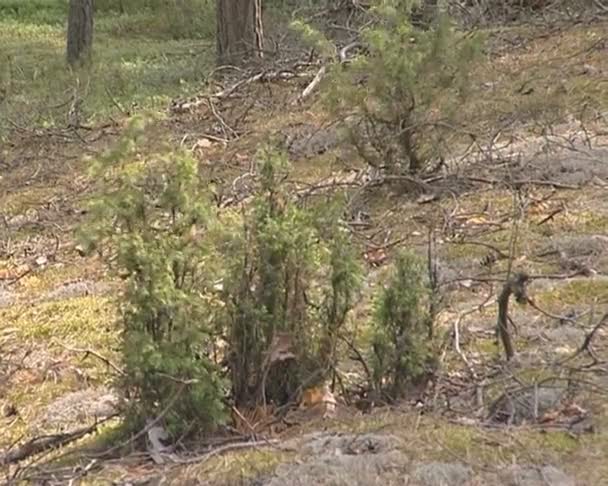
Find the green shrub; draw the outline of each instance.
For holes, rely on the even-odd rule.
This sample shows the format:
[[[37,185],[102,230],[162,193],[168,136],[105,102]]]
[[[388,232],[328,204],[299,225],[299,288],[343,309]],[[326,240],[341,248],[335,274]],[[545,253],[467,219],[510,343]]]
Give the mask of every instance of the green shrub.
[[[338,117],[346,120],[349,141],[369,164],[393,173],[418,172],[429,169],[441,160],[456,122],[458,109],[467,98],[470,81],[469,76],[473,63],[478,56],[480,41],[474,36],[468,37],[457,32],[446,15],[440,14],[428,29],[419,29],[412,24],[411,15],[416,2],[409,0],[376,1],[375,12],[379,21],[364,31],[363,36],[366,51],[351,62],[335,66],[330,81],[327,99],[329,108]]]
[[[343,208],[338,204],[333,212],[323,203],[323,210],[327,220],[321,219],[323,227],[320,231],[328,242],[328,273],[329,281],[325,288],[323,293],[321,310],[319,318],[323,326],[323,332],[320,339],[319,361],[324,368],[333,372],[338,361],[338,335],[344,331],[349,311],[353,308],[358,298],[362,280],[362,274],[355,249],[352,243],[349,231],[338,224],[337,212]]]
[[[258,185],[252,206],[245,214],[241,239],[232,241],[231,258],[231,276],[226,287],[233,395],[238,405],[270,402],[285,404],[300,385],[314,376],[322,380],[334,365],[336,332],[352,306],[358,282],[356,277],[358,269],[348,236],[334,232],[335,218],[322,218],[318,212],[300,207],[288,197],[284,182],[289,170],[285,157],[265,151],[262,156]],[[281,335],[288,344],[282,352],[284,359],[273,358],[273,346]]]
[[[98,249],[115,272],[127,280],[121,304],[123,361],[127,375],[118,383],[128,400],[130,423],[137,425],[167,409],[164,426],[177,435],[186,429],[203,432],[222,420],[229,387],[236,405],[252,405],[269,402],[285,404],[305,381],[325,379],[337,363],[336,339],[355,301],[361,273],[347,232],[340,228],[336,212],[302,207],[289,198],[285,181],[289,169],[285,157],[265,150],[262,155],[253,201],[240,211],[223,211],[219,217],[210,207],[194,160],[183,154],[138,155],[142,127],[136,119],[117,148],[95,162],[92,173],[100,183],[100,194],[95,200],[84,232],[90,250]]]
[[[127,280],[121,308],[123,330],[122,353],[126,374],[119,384],[129,398],[128,415],[132,423],[140,424],[146,419],[155,417],[165,408],[170,406],[164,424],[171,433],[178,434],[187,430],[206,431],[223,418],[223,393],[219,370],[206,351],[214,345],[216,330],[213,317],[220,304],[212,286],[218,274],[217,256],[211,235],[217,227],[198,178],[196,161],[183,154],[170,154],[144,158],[137,155],[138,138],[143,130],[137,119],[117,148],[97,161],[93,172],[101,182],[101,194],[91,207],[92,220],[86,229],[90,243],[100,250],[111,250],[105,254],[115,272]],[[170,403],[179,392],[179,399]]]
[[[428,311],[429,286],[425,278],[425,269],[422,261],[412,253],[399,253],[386,285],[375,298],[372,323],[373,335],[372,341],[373,355],[373,370],[374,388],[379,391],[384,391],[392,398],[397,398],[403,395],[408,384],[414,383],[427,374],[431,357],[431,347],[428,339],[430,322]]]

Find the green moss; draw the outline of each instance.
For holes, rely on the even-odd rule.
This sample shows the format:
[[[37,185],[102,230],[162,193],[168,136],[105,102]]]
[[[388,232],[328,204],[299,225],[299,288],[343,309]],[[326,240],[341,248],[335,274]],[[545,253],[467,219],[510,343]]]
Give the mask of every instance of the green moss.
[[[600,212],[588,211],[590,212],[582,212],[577,214],[573,223],[572,222],[573,228],[578,233],[584,234],[585,233],[604,233],[608,232],[608,215]]]
[[[30,274],[20,280],[15,288],[21,293],[25,293],[29,299],[34,297],[56,289],[61,285],[72,280],[86,279],[97,280],[101,275],[102,270],[97,262],[90,260],[80,260],[80,264],[71,264],[63,266],[51,266]]]
[[[535,301],[540,305],[550,309],[555,307],[560,308],[577,305],[589,304],[597,300],[605,300],[608,295],[608,280],[581,279],[569,282],[566,284],[557,288],[540,293],[534,297]]]
[[[0,198],[0,205],[4,214],[8,217],[19,215],[28,216],[28,210],[32,211],[37,209],[50,200],[60,191],[55,187],[46,187],[42,186],[38,187],[21,188],[18,192],[11,192]]]
[[[179,468],[169,475],[170,484],[187,484],[189,480],[197,479],[204,477],[209,483],[218,484],[234,484],[241,481],[272,473],[279,464],[288,462],[295,458],[295,453],[281,451],[271,448],[262,447],[257,449],[254,448],[242,451],[236,451],[222,455],[192,466]]]
[[[481,353],[486,354],[496,354],[497,350],[497,344],[495,339],[476,339],[471,346],[471,348]]]
[[[87,345],[96,347],[101,351],[117,340],[116,313],[115,306],[110,299],[90,296],[61,301],[47,302],[32,306],[17,306],[0,310],[0,323],[5,323],[16,329],[20,339],[24,341],[43,341],[48,344],[49,340],[57,339],[66,344],[77,346]]]

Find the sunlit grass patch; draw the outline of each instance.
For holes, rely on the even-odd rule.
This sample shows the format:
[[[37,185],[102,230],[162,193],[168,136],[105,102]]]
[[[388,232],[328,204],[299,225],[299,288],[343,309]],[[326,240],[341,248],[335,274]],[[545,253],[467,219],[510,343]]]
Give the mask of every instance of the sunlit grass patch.
[[[47,186],[39,186],[35,187],[23,188],[17,192],[13,192],[0,197],[0,205],[2,212],[5,216],[12,216],[25,214],[29,210],[35,210],[46,202],[48,202],[52,197],[60,192],[60,188]]]
[[[608,107],[607,92],[598,73],[605,72],[608,64],[601,48],[601,40],[605,37],[608,27],[604,22],[589,26],[574,26],[561,30],[553,35],[539,35],[534,27],[525,26],[501,29],[493,34],[500,40],[503,36],[519,39],[530,37],[528,41],[519,41],[514,48],[509,49],[481,64],[475,74],[475,79],[479,80],[482,95],[469,105],[463,107],[463,112],[473,125],[480,128],[489,127],[498,120],[521,123],[531,129],[559,121],[567,112],[582,116],[595,113]]]
[[[16,289],[22,294],[29,298],[40,297],[44,298],[47,293],[61,288],[61,286],[69,282],[87,280],[96,281],[103,276],[103,270],[98,261],[92,260],[79,259],[79,261],[70,264],[59,266],[51,266],[34,272],[26,276],[17,282]]]
[[[171,484],[185,484],[190,480],[194,480],[203,477],[207,480],[220,483],[235,481],[243,481],[271,473],[279,464],[288,462],[296,455],[292,452],[286,452],[270,447],[260,447],[242,451],[230,452],[203,462],[198,465],[187,466],[177,469],[170,476]]]
[[[542,292],[534,296],[534,300],[540,305],[548,309],[563,309],[567,307],[578,306],[591,305],[598,302],[604,304],[608,303],[608,280],[604,279],[578,279]]]
[[[107,297],[89,296],[62,301],[46,302],[31,306],[15,306],[10,308],[0,309],[0,321],[17,329],[20,339],[25,342],[29,340],[42,341],[49,343],[54,339],[61,340],[61,342],[75,346],[94,346],[101,351],[115,341],[117,336],[116,311],[113,301]]]

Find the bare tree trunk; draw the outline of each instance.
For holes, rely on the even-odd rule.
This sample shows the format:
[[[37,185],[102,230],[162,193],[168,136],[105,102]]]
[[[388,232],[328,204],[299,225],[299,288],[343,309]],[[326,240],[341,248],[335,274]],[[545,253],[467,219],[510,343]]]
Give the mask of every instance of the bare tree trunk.
[[[67,39],[67,60],[70,65],[74,65],[79,62],[85,61],[89,59],[91,53],[93,32],[93,0],[70,0],[69,5],[68,30]]]
[[[261,0],[217,0],[217,58],[219,64],[230,64],[253,55],[262,56],[263,38]]]

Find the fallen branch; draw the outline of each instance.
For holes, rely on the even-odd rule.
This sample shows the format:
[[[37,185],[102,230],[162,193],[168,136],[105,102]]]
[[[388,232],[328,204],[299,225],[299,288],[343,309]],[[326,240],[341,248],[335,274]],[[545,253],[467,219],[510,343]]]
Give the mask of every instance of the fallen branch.
[[[105,450],[100,453],[90,454],[89,457],[96,458],[106,457],[111,454],[133,443],[146,434],[164,418],[181,396],[184,390],[189,383],[187,382],[182,382],[180,386],[161,412],[152,420],[148,422],[146,426],[137,433],[128,439]]]
[[[89,348],[73,348],[66,345],[58,341],[55,341],[58,345],[71,352],[78,353],[84,353],[85,355],[83,358],[83,360],[87,358],[88,355],[92,355],[103,362],[109,367],[116,371],[116,372],[122,376],[125,376],[125,371],[119,367],[110,360],[104,356],[93,350]]]
[[[563,360],[561,364],[572,360],[584,352],[586,352],[591,355],[591,356],[596,364],[598,361],[593,354],[590,347],[593,340],[598,331],[608,322],[608,313],[606,313],[586,336],[583,342],[579,348],[570,356]]]
[[[563,322],[565,321],[575,323],[577,322],[577,318],[581,317],[580,315],[576,317],[571,317],[564,315],[556,315],[549,312],[541,308],[529,297],[526,302],[533,308],[539,312],[547,317]]]
[[[579,354],[584,351],[588,351],[592,341],[595,335],[599,330],[608,320],[608,312],[602,318],[585,338],[585,339],[578,351]]]
[[[227,88],[213,94],[188,101],[175,102],[171,105],[170,110],[176,113],[182,113],[198,107],[206,103],[210,99],[220,100],[230,96],[239,89],[250,84],[257,82],[266,82],[280,80],[287,80],[299,77],[310,77],[309,73],[298,73],[292,70],[284,69],[276,71],[263,71],[239,81]]]
[[[551,181],[531,179],[526,179],[510,181],[506,181],[495,179],[481,177],[467,176],[465,179],[475,182],[490,184],[504,184],[508,183],[514,187],[518,187],[526,185],[533,185],[548,186],[560,189],[568,189],[575,190],[580,189],[581,186],[562,183],[555,181]]]
[[[323,65],[319,70],[311,82],[307,86],[304,90],[300,95],[296,101],[296,103],[300,103],[306,99],[314,90],[320,83],[325,75],[327,70],[327,65]]]
[[[91,426],[79,429],[74,432],[43,436],[34,438],[14,449],[6,451],[0,455],[0,465],[8,465],[20,462],[32,456],[49,450],[63,447],[70,443],[75,441],[91,433],[95,432],[102,423],[115,417],[115,414]]]

